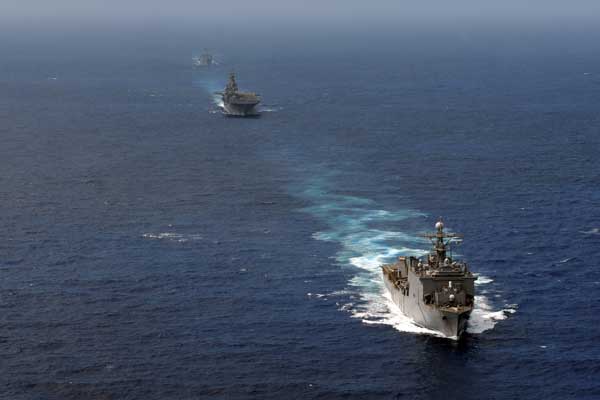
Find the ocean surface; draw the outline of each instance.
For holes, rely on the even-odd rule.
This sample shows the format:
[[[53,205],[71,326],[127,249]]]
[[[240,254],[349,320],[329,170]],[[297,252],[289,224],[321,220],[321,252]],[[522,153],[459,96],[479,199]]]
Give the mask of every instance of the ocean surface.
[[[83,34],[5,31],[0,41],[0,399],[8,399],[496,399],[600,399],[600,31],[484,30],[479,31],[457,30],[433,32],[403,30],[342,35],[291,35],[288,39],[190,30],[112,31]],[[430,246],[418,233],[430,231],[440,215],[450,230],[465,234],[464,244],[454,250],[478,274],[476,306],[466,337],[456,342],[410,323],[385,296],[378,265],[402,255],[423,255]],[[240,88],[259,92],[263,98],[261,119],[230,119],[221,115],[212,92],[223,87],[230,71],[236,71]],[[205,47],[212,48],[222,65],[206,70],[192,70],[191,58]]]

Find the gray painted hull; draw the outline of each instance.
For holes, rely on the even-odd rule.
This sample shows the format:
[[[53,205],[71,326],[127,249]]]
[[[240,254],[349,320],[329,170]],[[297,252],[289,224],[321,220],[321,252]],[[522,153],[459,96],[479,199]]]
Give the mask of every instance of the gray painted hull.
[[[427,305],[419,301],[421,294],[418,290],[411,288],[411,292],[406,296],[391,283],[384,274],[383,278],[386,288],[390,293],[393,301],[398,307],[402,313],[412,320],[418,325],[441,333],[448,338],[458,339],[463,334],[466,329],[468,319],[471,311],[459,313],[445,311],[433,305]]]

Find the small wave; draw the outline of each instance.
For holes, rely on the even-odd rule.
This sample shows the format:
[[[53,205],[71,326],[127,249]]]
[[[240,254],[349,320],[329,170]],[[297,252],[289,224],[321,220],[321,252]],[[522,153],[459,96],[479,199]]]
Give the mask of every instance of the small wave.
[[[350,295],[350,297],[353,293],[352,291],[344,290],[337,290],[339,291],[335,291],[327,295],[331,297],[342,296]]]
[[[312,293],[308,292],[310,293],[307,293],[308,298],[309,297],[322,298],[326,298],[327,294]]]
[[[478,278],[475,282],[476,285],[484,285],[493,282],[493,279],[477,274],[473,274]]]
[[[156,234],[148,233],[143,234],[142,237],[149,239],[160,240],[166,240],[178,242],[182,243],[192,241],[202,240],[204,238],[200,235],[196,234],[182,234],[167,232],[161,233]]]
[[[580,233],[588,235],[599,235],[600,233],[600,228],[594,228],[587,231],[580,231]]]
[[[261,105],[263,106],[259,106],[259,111],[265,113],[278,112],[284,109],[283,108],[283,107],[267,105]]]

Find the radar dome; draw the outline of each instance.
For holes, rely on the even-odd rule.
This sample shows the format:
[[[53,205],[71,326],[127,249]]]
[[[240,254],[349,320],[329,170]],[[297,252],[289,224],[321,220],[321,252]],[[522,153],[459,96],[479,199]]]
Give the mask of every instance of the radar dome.
[[[441,220],[439,221],[435,224],[435,228],[438,230],[443,230],[444,226],[443,222]]]

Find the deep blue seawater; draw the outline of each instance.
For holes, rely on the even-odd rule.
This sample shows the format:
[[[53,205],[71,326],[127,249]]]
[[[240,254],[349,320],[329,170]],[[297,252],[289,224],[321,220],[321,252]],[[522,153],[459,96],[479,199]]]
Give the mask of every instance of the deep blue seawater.
[[[0,44],[0,399],[392,399],[514,399],[519,398],[600,399],[600,36],[598,31],[485,31],[480,32],[453,30],[447,32],[403,31],[322,38],[294,36],[291,40],[195,34],[190,31],[112,32],[84,35],[4,32]],[[456,250],[479,275],[478,308],[469,334],[459,343],[413,327],[391,308],[384,297],[377,264],[403,254],[418,254],[429,247],[416,235],[431,228],[440,215],[450,229],[465,234],[464,244]],[[240,87],[262,93],[265,112],[260,119],[228,119],[217,113],[211,92],[222,87],[230,70],[236,70]],[[191,70],[192,53],[208,46],[216,49],[224,64],[207,72]]]

